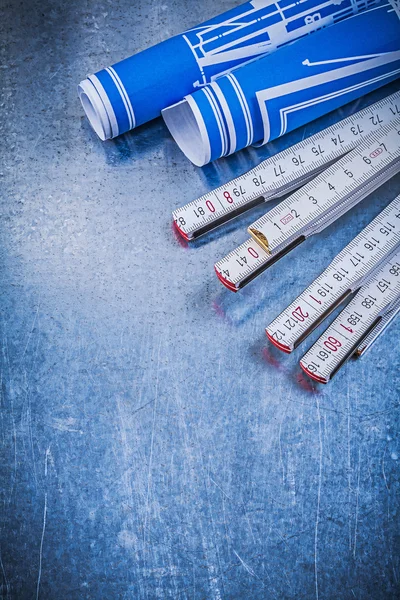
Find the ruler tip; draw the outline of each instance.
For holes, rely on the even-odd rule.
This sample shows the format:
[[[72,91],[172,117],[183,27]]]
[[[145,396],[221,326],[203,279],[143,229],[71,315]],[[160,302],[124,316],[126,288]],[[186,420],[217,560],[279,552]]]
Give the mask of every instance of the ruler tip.
[[[315,381],[322,384],[327,384],[329,380],[309,371],[307,367],[300,360],[300,366],[304,373],[314,381]]]
[[[173,220],[173,227],[174,231],[178,234],[187,242],[191,241],[192,238],[183,230],[181,229],[176,221],[177,220]]]
[[[238,289],[231,281],[224,277],[217,267],[218,266],[214,266],[214,269],[218,279],[227,289],[236,293]]]
[[[267,337],[272,344],[280,350],[288,354],[292,353],[292,348],[284,344],[282,344],[278,341],[269,333],[268,329],[266,329],[266,333]]]

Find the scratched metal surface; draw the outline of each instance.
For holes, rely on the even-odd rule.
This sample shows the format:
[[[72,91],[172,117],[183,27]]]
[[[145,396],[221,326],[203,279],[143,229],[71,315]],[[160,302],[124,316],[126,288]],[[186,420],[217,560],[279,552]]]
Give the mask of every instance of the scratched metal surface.
[[[328,263],[332,257],[400,191],[398,176],[333,226],[286,258],[237,296],[223,290],[213,274],[213,262],[246,238],[245,225],[264,209],[189,248],[179,243],[171,228],[171,210],[252,167],[261,159],[316,129],[313,125],[261,150],[252,149],[201,170],[190,165],[170,139],[160,119],[115,141],[101,143],[90,129],[77,100],[75,85],[87,74],[214,15],[216,2],[104,0],[58,2],[6,0],[1,29],[2,114],[0,124],[2,153],[1,236],[1,597],[5,599],[279,599],[385,600],[399,598],[399,321],[363,360],[347,366],[327,388],[304,380],[297,365],[302,350],[286,357],[267,345],[263,329]],[[230,8],[234,0],[218,1],[218,12]]]

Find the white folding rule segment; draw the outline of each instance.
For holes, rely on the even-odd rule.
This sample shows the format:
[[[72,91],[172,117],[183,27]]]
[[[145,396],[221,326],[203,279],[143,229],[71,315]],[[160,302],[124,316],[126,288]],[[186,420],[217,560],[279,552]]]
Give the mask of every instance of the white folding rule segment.
[[[215,265],[216,274],[223,284],[233,291],[237,291],[308,237],[320,232],[398,172],[400,171],[400,118],[368,135],[360,144],[249,227],[253,239],[246,242],[233,251]]]
[[[274,345],[285,352],[290,353],[337,307],[350,295],[359,289],[374,276],[376,271],[400,245],[400,195],[372,221],[358,236],[339,253],[325,271],[282,313],[267,327],[266,332],[269,339]]]
[[[328,383],[349,358],[363,352],[363,342],[371,334],[375,336],[382,333],[382,321],[392,320],[397,313],[400,305],[400,248],[382,265],[367,284],[363,286],[353,299],[340,314],[331,325],[300,361],[300,365],[304,372],[313,379],[322,383]]]
[[[210,231],[262,203],[282,196],[298,188],[325,167],[352,149],[369,134],[390,123],[400,116],[400,91],[374,104],[276,155],[262,162],[259,166],[240,177],[173,212],[173,218],[177,229],[185,240],[192,240]]]

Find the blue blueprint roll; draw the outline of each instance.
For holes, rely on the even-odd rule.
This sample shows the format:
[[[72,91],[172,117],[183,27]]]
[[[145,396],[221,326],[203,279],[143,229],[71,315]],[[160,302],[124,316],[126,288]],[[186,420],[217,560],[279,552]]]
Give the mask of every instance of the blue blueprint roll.
[[[400,75],[400,21],[391,5],[383,1],[380,5],[300,40],[268,56],[263,57],[228,74],[191,95],[176,105],[163,110],[163,116],[173,136],[183,151],[194,164],[202,166],[213,160],[232,153],[249,145],[265,143],[387,83]]]
[[[343,20],[362,10],[377,4],[377,0],[253,0],[184,33],[89,76],[79,86],[79,94],[85,111],[94,129],[102,140],[110,139],[130,130],[160,115],[162,110],[235,68],[255,59],[316,30]]]

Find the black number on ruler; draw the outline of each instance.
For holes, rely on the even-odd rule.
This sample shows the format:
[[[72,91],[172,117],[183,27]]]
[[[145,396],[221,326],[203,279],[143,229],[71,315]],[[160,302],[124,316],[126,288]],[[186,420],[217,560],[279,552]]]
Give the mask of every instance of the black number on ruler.
[[[320,365],[314,362],[307,364],[307,370],[312,373],[316,373],[320,367]]]
[[[237,197],[244,196],[246,193],[242,186],[237,187],[239,188],[234,188],[233,190],[233,194]]]
[[[305,162],[300,154],[299,155],[292,157],[292,161],[295,165],[296,166],[300,166],[305,163]]]
[[[344,142],[344,141],[341,137],[339,133],[336,137],[331,138],[332,141],[335,145],[336,147],[339,143],[341,146]]]
[[[357,267],[360,262],[365,258],[364,256],[357,252],[352,256],[351,255],[350,260],[353,265],[353,266]]]
[[[284,324],[284,328],[285,326],[290,332],[295,326],[296,328],[297,323],[298,322],[293,319],[289,318],[289,320],[288,318]]]
[[[274,167],[274,171],[275,177],[279,177],[283,176],[286,171],[283,170],[281,165],[277,165],[275,166]]]
[[[384,235],[388,236],[395,228],[395,226],[388,222],[380,228],[380,234],[381,232],[383,236]]]
[[[364,132],[363,128],[362,130],[359,124],[358,124],[355,126],[351,127],[351,132],[356,136],[361,135],[363,132],[364,134]]]
[[[359,313],[355,312],[349,316],[347,320],[350,325],[356,326],[360,321],[362,317],[363,316]]]
[[[278,341],[278,342],[283,340],[282,339],[285,337],[285,333],[284,333],[279,330],[278,330],[272,334],[272,337]]]
[[[376,301],[376,298],[374,298],[370,295],[368,295],[363,301],[361,305],[367,309],[369,309],[373,307]]]
[[[247,259],[244,255],[244,257],[240,257],[236,259],[236,261],[239,265],[240,267],[244,267],[247,263]]]
[[[205,211],[204,210],[202,207],[198,207],[196,211],[196,209],[194,209],[194,213],[198,219],[205,215]]]
[[[366,241],[364,244],[364,246],[367,250],[372,251],[378,246],[380,242],[376,238],[372,237],[371,238],[371,239]]]
[[[383,121],[379,115],[378,113],[375,115],[371,115],[373,116],[369,117],[373,125],[376,126],[382,123],[383,123]]]
[[[318,356],[324,363],[325,361],[325,360],[329,358],[330,354],[325,350],[321,350],[318,352]]]
[[[254,183],[256,187],[261,187],[259,186],[265,185],[266,182],[263,179],[261,175],[260,175],[257,177],[253,178],[253,183]]]
[[[380,292],[384,293],[390,287],[390,283],[388,280],[384,279],[382,279],[382,280],[378,282],[377,287]]]
[[[316,146],[312,147],[312,151],[315,156],[319,156],[325,153],[325,150],[322,149],[320,144],[319,144]]]
[[[318,289],[317,292],[321,297],[326,297],[334,288],[328,284],[324,284],[326,285],[322,285],[321,288]]]

